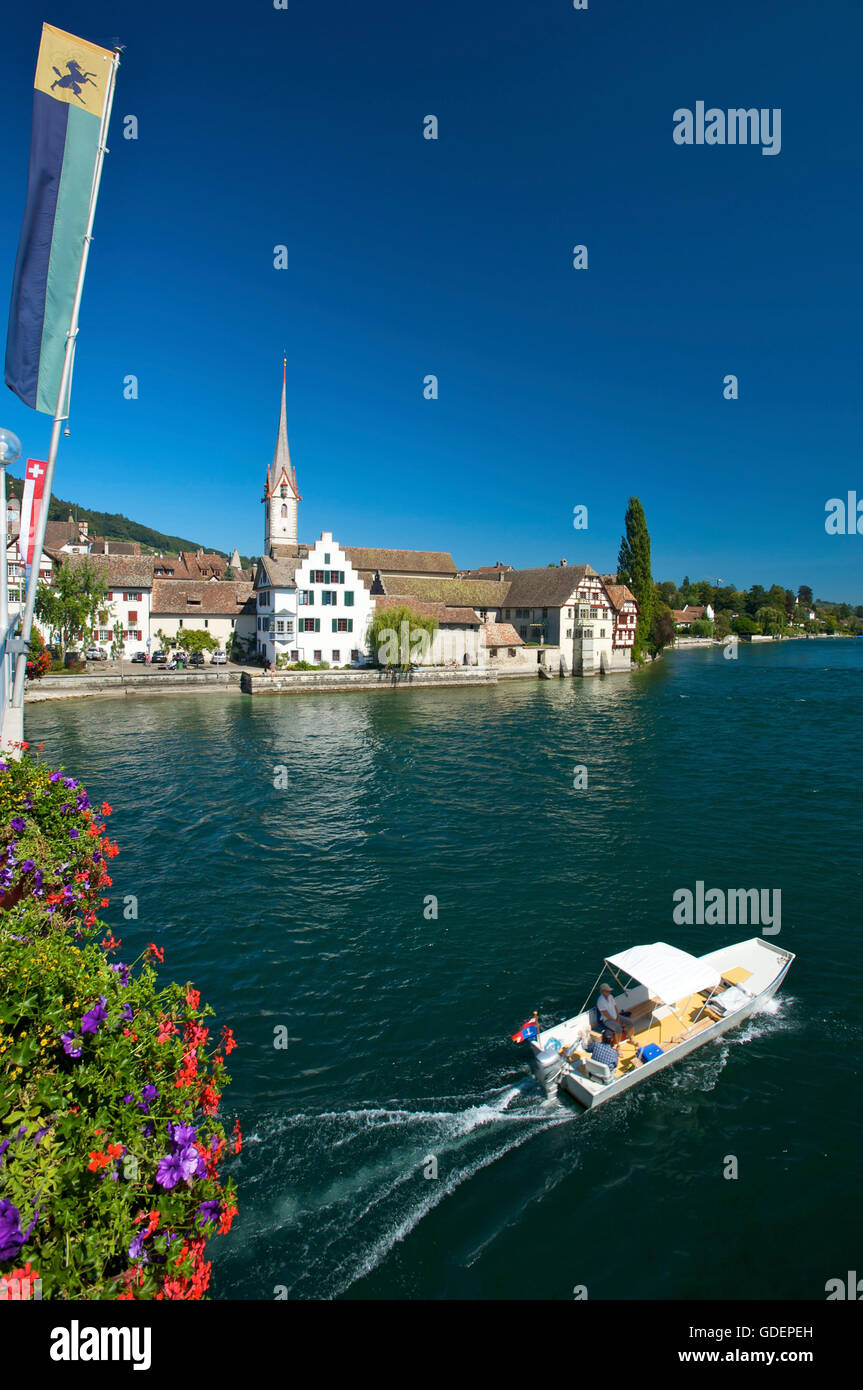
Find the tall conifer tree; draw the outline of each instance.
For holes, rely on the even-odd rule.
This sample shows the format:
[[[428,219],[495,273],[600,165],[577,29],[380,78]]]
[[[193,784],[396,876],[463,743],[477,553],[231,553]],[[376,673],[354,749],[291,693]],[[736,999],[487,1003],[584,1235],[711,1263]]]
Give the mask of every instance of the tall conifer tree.
[[[650,539],[643,507],[638,497],[630,497],[625,519],[625,532],[622,538],[618,558],[618,581],[626,584],[630,588],[639,604],[639,615],[633,654],[635,658],[639,658],[650,640],[655,598],[651,568]]]

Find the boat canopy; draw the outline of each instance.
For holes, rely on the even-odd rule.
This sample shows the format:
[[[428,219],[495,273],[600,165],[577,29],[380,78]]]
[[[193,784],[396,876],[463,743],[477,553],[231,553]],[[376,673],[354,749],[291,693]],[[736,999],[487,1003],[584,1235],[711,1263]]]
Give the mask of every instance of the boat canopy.
[[[717,988],[721,982],[720,974],[708,963],[675,947],[661,942],[633,947],[615,956],[605,958],[607,963],[622,970],[631,978],[646,986],[651,994],[665,1004],[673,1004],[703,990]]]

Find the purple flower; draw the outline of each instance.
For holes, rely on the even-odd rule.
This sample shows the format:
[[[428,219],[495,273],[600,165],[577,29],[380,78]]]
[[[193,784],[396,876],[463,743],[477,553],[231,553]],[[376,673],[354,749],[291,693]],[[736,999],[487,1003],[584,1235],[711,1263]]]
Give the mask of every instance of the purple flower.
[[[157,1170],[156,1179],[160,1186],[166,1189],[170,1189],[176,1186],[184,1177],[182,1160],[180,1154],[169,1154],[162,1159]]]
[[[14,817],[10,823],[11,829],[17,834],[22,834],[26,829],[26,821],[20,817]]]
[[[43,1135],[49,1132],[49,1126],[44,1126],[37,1130],[33,1137],[32,1142],[34,1146],[37,1145]]]
[[[154,1137],[155,1133],[154,1125],[150,1122],[141,1127],[141,1134],[146,1138],[150,1138]]]
[[[198,1209],[198,1223],[203,1225],[212,1222],[214,1223],[219,1220],[221,1209],[221,1203],[217,1200],[213,1199],[201,1203]]]
[[[121,1013],[121,1017],[128,1022],[132,1022],[134,1015],[130,1004],[127,1001],[123,1006]]]
[[[79,784],[77,780],[73,778],[68,777],[63,779],[64,785],[68,789],[73,789],[77,788]]]
[[[60,771],[55,771],[50,774],[49,779],[50,783],[55,783],[61,780],[62,774]]]
[[[146,1261],[147,1257],[144,1251],[144,1233],[139,1231],[132,1240],[128,1248],[128,1254],[131,1259],[136,1260],[142,1259]]]
[[[122,962],[118,962],[111,965],[110,969],[120,974],[121,978],[120,982],[122,986],[127,986],[129,982],[130,972],[130,967]]]
[[[33,1219],[26,1231],[22,1232],[19,1210],[8,1199],[4,1198],[0,1200],[0,1260],[6,1260],[16,1256],[31,1234],[39,1214],[38,1207],[35,1211]]]
[[[101,996],[98,1002],[82,1017],[81,1032],[98,1033],[99,1025],[107,1019],[106,1002],[106,996]]]
[[[131,1104],[133,1100],[132,1094],[128,1094],[122,1097],[122,1103],[127,1104]]]
[[[9,1145],[12,1139],[7,1139],[0,1144],[0,1167],[2,1167],[2,1157]]]
[[[78,838],[80,833],[78,829],[73,829],[69,831],[69,837],[74,840]]]
[[[37,868],[34,875],[34,880],[37,891],[41,890],[44,880],[43,872]]]
[[[85,792],[81,792],[76,799],[76,806],[79,811],[82,811],[89,808],[91,803],[89,797]]]
[[[22,862],[21,867],[22,872],[27,873],[32,871],[35,867],[34,861],[32,859],[28,859]]]
[[[82,1040],[75,1035],[71,1030],[63,1034],[61,1039],[64,1050],[70,1057],[76,1058],[80,1058],[82,1054],[82,1049],[80,1045]]]
[[[139,1110],[145,1114],[149,1114],[149,1102],[155,1099],[159,1094],[157,1088],[151,1084],[147,1084],[142,1088],[141,1095],[141,1101],[138,1106]]]
[[[186,1148],[193,1143],[196,1133],[196,1128],[189,1125],[177,1124],[172,1124],[170,1127],[172,1143],[176,1149],[182,1149]]]

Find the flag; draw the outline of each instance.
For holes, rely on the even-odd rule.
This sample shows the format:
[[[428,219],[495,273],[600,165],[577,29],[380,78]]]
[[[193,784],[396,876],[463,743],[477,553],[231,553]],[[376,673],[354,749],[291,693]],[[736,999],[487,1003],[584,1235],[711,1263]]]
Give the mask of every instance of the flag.
[[[20,558],[27,568],[27,577],[33,558],[35,537],[42,505],[46,466],[44,462],[28,459],[26,469],[21,508],[21,517],[18,544]]]
[[[65,349],[88,222],[102,119],[107,103],[114,53],[44,23],[36,70],[28,187],[12,287],[5,367],[5,382],[26,405],[52,416],[56,413]]]
[[[518,1043],[530,1040],[538,1036],[538,1026],[535,1015],[523,1025],[518,1032],[512,1035],[512,1041]]]

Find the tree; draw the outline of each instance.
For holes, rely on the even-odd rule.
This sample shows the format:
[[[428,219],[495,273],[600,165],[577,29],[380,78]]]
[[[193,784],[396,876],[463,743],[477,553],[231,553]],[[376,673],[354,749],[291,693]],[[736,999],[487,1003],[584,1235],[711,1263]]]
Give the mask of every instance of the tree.
[[[421,616],[405,605],[391,609],[377,610],[371,618],[367,632],[367,643],[377,658],[379,665],[389,668],[398,667],[404,669],[417,662],[427,659],[433,635],[438,626],[438,618]]]
[[[182,638],[183,649],[191,655],[206,651],[211,651],[219,649],[220,643],[209,631],[183,628],[177,639]]]
[[[781,631],[784,624],[784,613],[772,607],[766,605],[758,609],[755,615],[755,620],[762,634],[767,635],[774,635]]]
[[[798,589],[798,597],[801,605],[810,611],[813,607],[813,591],[809,586],[801,585]]]
[[[654,612],[651,634],[652,647],[658,652],[673,643],[675,636],[675,630],[673,614],[667,604],[658,604]]]
[[[113,626],[112,658],[113,657],[122,659],[125,646],[125,641],[122,622],[118,619]]]
[[[714,624],[714,634],[717,639],[722,640],[730,636],[732,629],[731,621],[726,610],[722,610],[717,612]]]
[[[748,615],[742,614],[732,621],[733,632],[742,637],[750,637],[759,631],[758,624],[751,618]]]
[[[67,559],[56,570],[51,584],[40,583],[37,589],[35,609],[37,617],[57,633],[61,651],[64,656],[73,640],[79,638],[92,626],[95,615],[104,603],[107,587],[104,575],[85,558],[81,563],[72,565]]]
[[[621,541],[618,559],[618,582],[626,584],[635,596],[640,608],[632,658],[639,660],[645,648],[650,642],[653,626],[654,604],[654,591],[651,570],[650,539],[643,507],[638,498],[631,496],[625,518],[625,531]]]
[[[698,619],[691,624],[689,630],[690,635],[697,637],[712,637],[714,634],[714,625],[709,619]]]
[[[222,576],[222,581],[231,581],[235,580],[236,576],[230,564],[228,564],[225,569]]]

